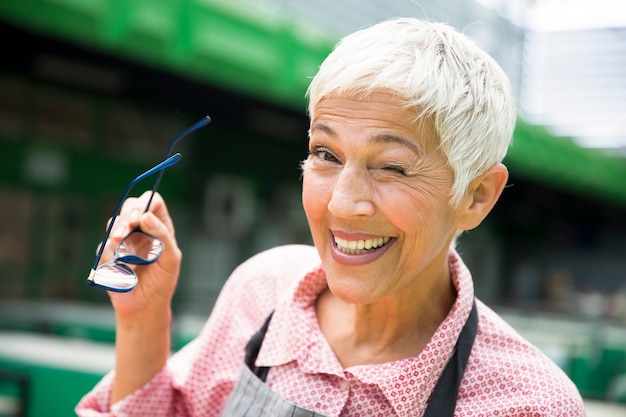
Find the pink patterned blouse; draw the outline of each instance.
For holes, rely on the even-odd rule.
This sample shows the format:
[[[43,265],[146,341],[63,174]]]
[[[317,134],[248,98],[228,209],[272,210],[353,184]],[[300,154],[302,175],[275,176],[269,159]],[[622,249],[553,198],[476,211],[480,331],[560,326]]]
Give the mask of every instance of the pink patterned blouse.
[[[197,338],[171,357],[167,365],[142,388],[110,407],[109,402],[113,372],[106,376],[77,406],[78,416],[165,416],[206,417],[219,415],[237,379],[243,363],[244,347],[253,333],[261,326],[270,312],[275,311],[255,365],[271,367],[266,382],[289,402],[330,417],[343,416],[421,416],[439,377],[453,351],[458,336],[470,312],[474,295],[471,275],[456,252],[452,251],[449,258],[451,275],[458,294],[455,304],[430,341],[418,356],[382,364],[356,366],[343,369],[319,329],[314,304],[316,297],[326,288],[325,277],[316,250],[310,246],[292,245],[272,249],[255,256],[237,268],[227,282],[204,329]],[[584,407],[576,387],[550,359],[524,339],[489,308],[477,300],[479,323],[477,335],[459,391],[455,417],[498,416],[585,416]]]

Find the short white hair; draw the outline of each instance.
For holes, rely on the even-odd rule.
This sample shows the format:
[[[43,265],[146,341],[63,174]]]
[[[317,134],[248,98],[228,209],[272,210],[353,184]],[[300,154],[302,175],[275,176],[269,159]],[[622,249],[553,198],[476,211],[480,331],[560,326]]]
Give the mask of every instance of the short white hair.
[[[446,24],[429,22],[413,18],[397,18],[384,21],[344,37],[324,61],[308,88],[309,114],[312,120],[317,105],[322,98],[346,94],[367,95],[378,90],[392,90],[408,107],[416,109],[416,117],[432,122],[442,150],[454,175],[454,183],[451,192],[451,204],[457,208],[470,181],[504,159],[511,142],[516,119],[516,111],[508,77],[496,62],[471,39]]]

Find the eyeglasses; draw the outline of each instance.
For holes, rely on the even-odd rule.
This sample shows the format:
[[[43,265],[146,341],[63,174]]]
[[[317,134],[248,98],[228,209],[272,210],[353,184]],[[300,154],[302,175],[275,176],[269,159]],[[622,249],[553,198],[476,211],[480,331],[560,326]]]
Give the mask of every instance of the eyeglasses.
[[[144,212],[148,211],[154,196],[159,186],[165,169],[179,162],[182,157],[180,152],[170,156],[173,149],[178,141],[192,132],[207,125],[211,121],[210,116],[206,116],[176,136],[171,142],[166,152],[165,160],[133,179],[126,188],[115,209],[105,233],[101,244],[87,280],[87,285],[105,290],[117,292],[127,292],[133,289],[138,283],[138,279],[134,271],[129,265],[147,265],[156,261],[163,252],[164,245],[160,240],[142,232],[140,228],[136,228],[118,244],[113,257],[110,261],[99,265],[105,246],[116,219],[124,202],[131,190],[137,183],[150,176],[158,173],[151,195]]]
[[[162,252],[164,246],[161,241],[146,234],[137,229],[132,232],[119,243],[111,261],[98,266],[107,240],[124,201],[136,183],[179,162],[182,157],[179,152],[140,175],[130,182],[118,203],[110,222],[87,280],[87,284],[94,287],[119,292],[129,291],[137,285],[137,276],[128,264],[145,265],[156,261]]]

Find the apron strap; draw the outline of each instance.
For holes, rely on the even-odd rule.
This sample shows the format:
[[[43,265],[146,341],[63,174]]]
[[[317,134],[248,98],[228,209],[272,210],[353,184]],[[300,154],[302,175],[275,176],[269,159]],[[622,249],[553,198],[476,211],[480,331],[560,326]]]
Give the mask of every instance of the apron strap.
[[[268,327],[274,312],[271,312],[260,329],[256,332],[254,334],[248,342],[245,348],[245,362],[249,368],[261,381],[265,382],[270,367],[256,367],[255,362],[259,352]]]
[[[431,396],[423,417],[442,416],[453,416],[458,396],[458,392],[477,332],[478,322],[478,315],[475,300],[474,300],[470,314],[459,336],[455,351],[444,369],[440,378]]]

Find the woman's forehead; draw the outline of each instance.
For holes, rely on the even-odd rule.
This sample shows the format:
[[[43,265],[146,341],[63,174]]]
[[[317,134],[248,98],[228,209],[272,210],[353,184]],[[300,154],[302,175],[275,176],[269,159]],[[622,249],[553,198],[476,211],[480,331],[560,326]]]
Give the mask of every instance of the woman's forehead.
[[[437,140],[432,121],[419,117],[419,111],[406,105],[406,101],[401,99],[395,94],[384,91],[379,91],[366,96],[355,94],[339,94],[322,98],[316,105],[312,114],[310,129],[310,134],[318,133],[327,134],[337,134],[346,129],[354,129],[367,130],[372,136],[379,136],[387,134],[410,138],[417,141],[422,145],[436,145]]]

